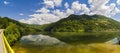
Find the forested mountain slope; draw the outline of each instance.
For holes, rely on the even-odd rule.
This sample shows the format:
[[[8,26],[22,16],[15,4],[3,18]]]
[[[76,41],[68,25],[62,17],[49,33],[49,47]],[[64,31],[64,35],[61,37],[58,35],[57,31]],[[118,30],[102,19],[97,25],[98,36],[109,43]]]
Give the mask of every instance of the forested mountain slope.
[[[56,32],[95,32],[102,31],[100,32],[105,31],[103,32],[108,31],[108,32],[115,31],[119,31],[120,29],[120,22],[119,22],[107,17],[99,15],[84,15],[86,14],[82,15],[72,15],[74,14],[71,15],[66,18],[64,18],[60,20],[57,22],[53,23],[46,28],[45,31]]]

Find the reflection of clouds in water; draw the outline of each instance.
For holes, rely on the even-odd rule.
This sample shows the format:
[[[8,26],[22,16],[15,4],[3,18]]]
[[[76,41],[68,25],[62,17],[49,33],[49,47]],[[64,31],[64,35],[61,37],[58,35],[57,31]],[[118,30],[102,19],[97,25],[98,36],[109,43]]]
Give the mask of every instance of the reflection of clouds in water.
[[[66,43],[62,42],[59,40],[53,37],[42,35],[29,35],[27,36],[23,36],[20,41],[21,44],[24,45],[38,45],[36,46],[41,45],[59,45],[64,44]]]

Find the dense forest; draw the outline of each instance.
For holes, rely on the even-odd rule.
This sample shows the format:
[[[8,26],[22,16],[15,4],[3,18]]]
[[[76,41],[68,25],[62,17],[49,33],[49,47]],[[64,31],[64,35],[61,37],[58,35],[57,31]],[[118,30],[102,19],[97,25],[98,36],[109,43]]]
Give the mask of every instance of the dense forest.
[[[41,32],[99,32],[97,31],[101,32],[105,32],[109,31],[107,32],[119,31],[120,29],[120,22],[119,22],[107,17],[99,15],[90,15],[92,16],[88,15],[83,14],[85,15],[72,15],[74,14],[71,15],[56,22],[49,24],[40,25],[30,24],[32,25],[28,24],[22,23],[15,20],[11,19],[7,17],[0,17],[0,29],[5,29],[4,32],[5,35],[10,45],[13,45],[21,36],[29,34],[37,34]]]
[[[120,29],[120,22],[119,22],[107,17],[99,15],[90,15],[92,16],[88,15],[84,15],[86,14],[80,15],[75,15],[73,14],[71,15],[66,18],[64,18],[60,20],[57,22],[50,24],[47,28],[46,26],[45,31],[56,32],[99,32],[97,31],[101,32],[99,31],[103,32],[107,32],[108,30],[108,32],[115,31],[119,31]]]

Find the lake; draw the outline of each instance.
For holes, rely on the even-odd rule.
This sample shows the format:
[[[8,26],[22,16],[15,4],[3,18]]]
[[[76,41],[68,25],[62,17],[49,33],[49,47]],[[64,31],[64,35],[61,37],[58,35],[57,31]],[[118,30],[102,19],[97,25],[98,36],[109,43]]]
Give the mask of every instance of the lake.
[[[91,33],[84,33],[70,32],[58,32],[54,33],[41,33],[40,35],[45,36],[54,37],[55,40],[55,38],[59,40],[56,41],[60,41],[65,43],[65,45],[59,45],[55,46],[57,45],[53,46],[55,45],[49,46],[43,46],[39,44],[41,43],[39,43],[40,41],[37,42],[35,46],[33,45],[31,45],[21,44],[21,41],[19,41],[13,46],[11,47],[14,49],[15,53],[74,53],[82,51],[84,51],[83,48],[89,48],[85,46],[88,46],[90,44],[94,44],[98,43],[96,44],[103,43],[104,43],[114,38],[119,36],[120,35],[119,32],[111,33],[113,32],[108,33],[108,32]],[[30,40],[34,38],[37,38],[37,36],[39,37],[39,35],[30,35],[26,35],[26,37],[29,37],[28,39],[30,38]],[[24,35],[22,38],[25,37]],[[32,41],[30,41],[30,42],[34,42]],[[30,37],[32,37],[31,39]],[[25,38],[24,40],[26,40]],[[37,45],[38,43],[39,45]],[[80,49],[81,48],[83,49]]]

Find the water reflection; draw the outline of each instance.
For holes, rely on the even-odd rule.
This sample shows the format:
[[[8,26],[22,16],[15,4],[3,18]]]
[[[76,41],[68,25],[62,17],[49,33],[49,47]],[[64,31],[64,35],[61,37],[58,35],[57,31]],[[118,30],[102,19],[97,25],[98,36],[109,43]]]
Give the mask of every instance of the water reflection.
[[[57,39],[57,38],[44,35],[40,35],[42,34],[38,35],[31,35],[23,36],[20,41],[21,46],[22,45],[26,45],[37,46],[46,46],[59,45],[64,45],[65,43]]]
[[[60,53],[64,53],[65,51],[69,53],[70,53],[69,51],[70,51],[73,52],[73,53],[77,51],[76,50],[80,51],[80,50],[83,51],[85,51],[79,48],[81,47],[77,47],[79,49],[76,49],[77,44],[79,46],[84,47],[81,45],[88,46],[86,45],[93,43],[91,44],[96,43],[104,43],[115,38],[115,37],[119,37],[120,34],[118,33],[77,33],[73,32],[73,33],[64,32],[64,33],[57,32],[55,33],[41,33],[45,35],[43,35],[39,34],[41,35],[31,35],[23,36],[20,41],[21,42],[16,43],[13,47],[13,49],[14,49],[16,53],[54,53],[55,51],[59,53],[60,51]],[[61,47],[63,48],[56,48],[56,51],[54,47],[55,47],[57,46],[47,47],[36,46],[32,47],[24,47],[19,43],[21,43],[26,46],[30,46],[27,44],[38,45],[46,45],[44,44],[48,45],[49,42],[51,46],[51,42],[54,46],[55,45],[59,43],[60,43],[63,42],[67,43],[67,45],[67,46]],[[68,51],[69,50],[66,50],[67,47],[67,49],[71,48],[74,48],[75,50],[71,50],[71,49]],[[69,45],[74,45],[71,47],[72,46],[68,46]],[[49,36],[46,36],[47,35]],[[28,45],[25,45],[26,44]],[[86,51],[86,48],[85,49]],[[25,52],[22,52],[23,51]]]
[[[110,32],[106,32],[92,33],[84,33],[70,32],[72,33],[66,32],[61,32],[63,33],[59,32],[55,32],[57,33],[44,33],[42,34],[46,34],[50,36],[58,38],[58,39],[67,43],[71,43],[69,44],[74,43],[78,43],[76,44],[80,43],[78,44],[84,44],[97,43],[103,43],[112,39],[114,39],[114,38],[119,36],[120,34],[119,32],[115,32],[111,33],[112,32],[108,33]]]

